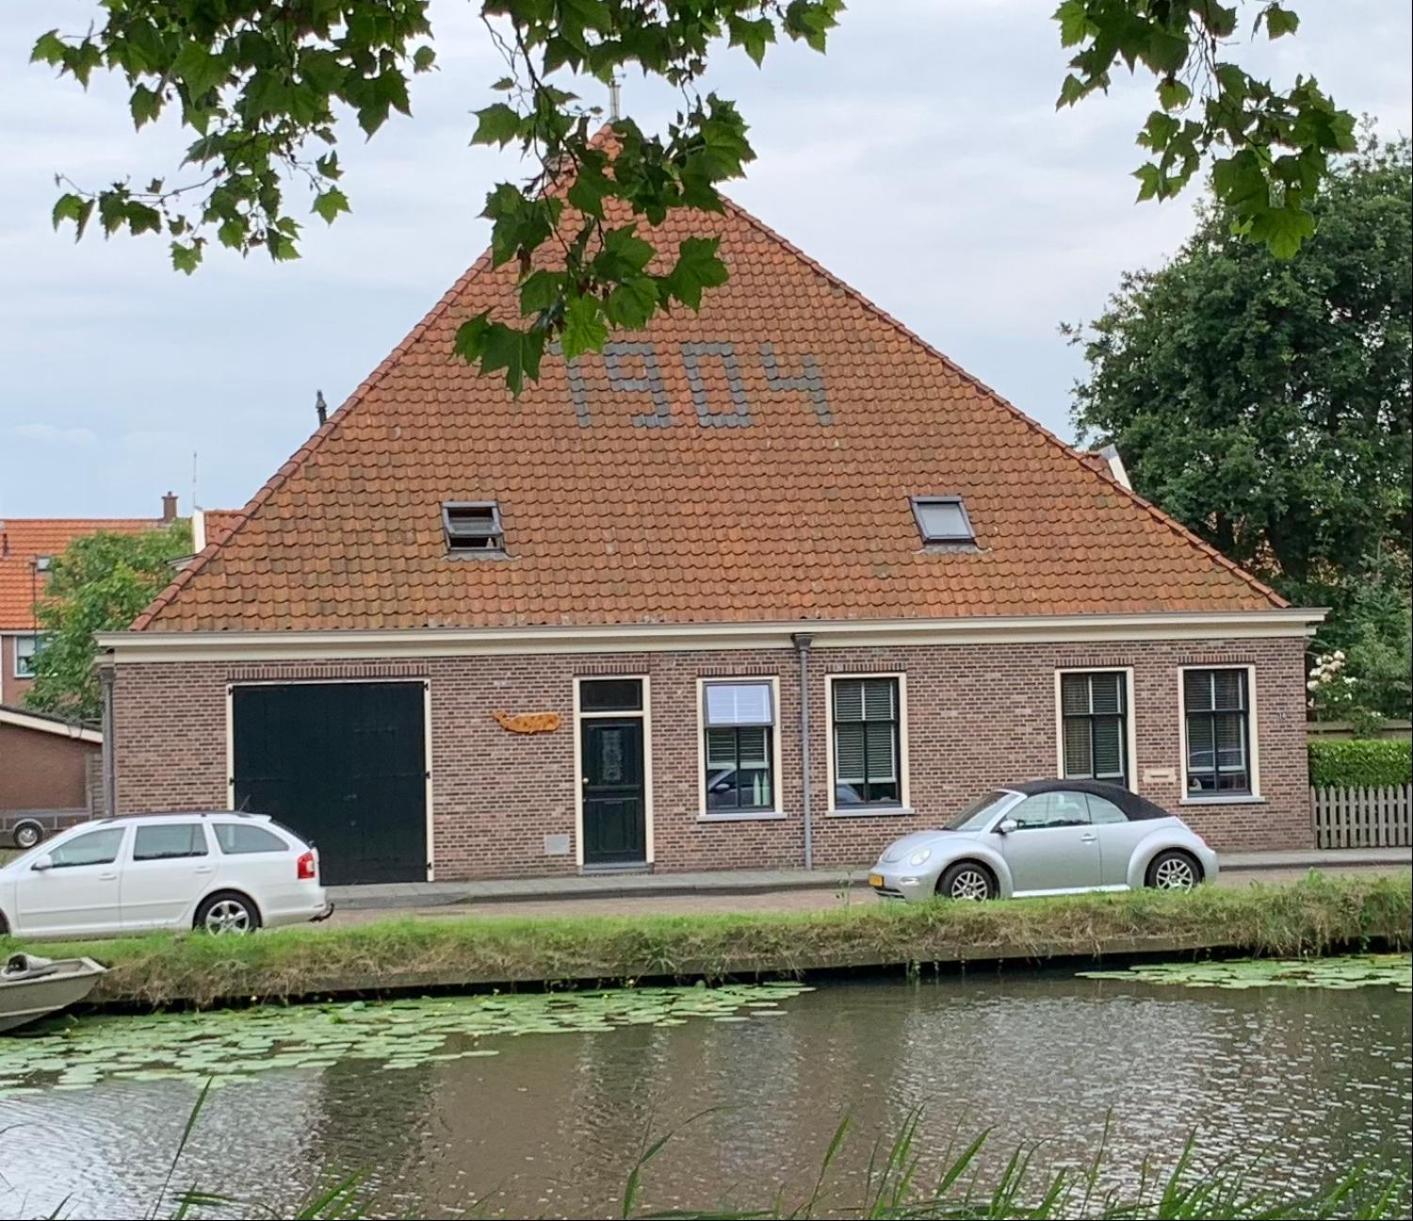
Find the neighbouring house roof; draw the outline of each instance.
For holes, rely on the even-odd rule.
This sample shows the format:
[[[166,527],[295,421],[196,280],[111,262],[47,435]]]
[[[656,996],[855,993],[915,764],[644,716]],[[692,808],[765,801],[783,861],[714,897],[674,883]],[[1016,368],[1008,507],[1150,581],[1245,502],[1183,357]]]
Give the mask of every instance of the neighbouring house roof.
[[[101,732],[85,724],[25,709],[20,709],[0,704],[0,723],[18,728],[53,734],[93,744],[101,744],[103,739]]]
[[[207,509],[197,508],[192,513],[193,545],[198,553],[207,546],[222,543],[242,516],[241,510],[225,509]]]
[[[457,326],[485,309],[516,317],[514,266],[495,269],[484,255],[244,508],[221,544],[205,549],[133,624],[157,632],[742,622],[1259,610],[1286,605],[1277,595],[1031,420],[738,206],[718,216],[672,216],[653,238],[666,251],[690,235],[719,235],[731,282],[707,294],[700,314],[681,309],[569,366],[552,354],[517,401],[497,376],[482,376],[451,352]],[[498,505],[505,554],[449,555],[441,508],[448,502]],[[923,547],[910,498],[962,496],[976,547]]]
[[[35,607],[43,592],[46,575],[36,567],[36,559],[60,555],[74,539],[102,532],[134,533],[157,528],[163,523],[155,519],[27,519],[5,518],[0,524],[0,631],[31,631],[36,628]]]

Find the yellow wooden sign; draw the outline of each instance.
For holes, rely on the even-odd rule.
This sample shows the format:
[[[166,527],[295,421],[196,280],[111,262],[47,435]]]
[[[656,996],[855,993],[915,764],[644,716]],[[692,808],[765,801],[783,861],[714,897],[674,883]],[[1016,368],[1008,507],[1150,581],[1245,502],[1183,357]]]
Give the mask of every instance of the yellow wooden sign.
[[[500,726],[509,732],[523,734],[530,734],[552,732],[559,728],[561,719],[559,713],[551,712],[511,714],[501,711],[496,711],[491,714]]]

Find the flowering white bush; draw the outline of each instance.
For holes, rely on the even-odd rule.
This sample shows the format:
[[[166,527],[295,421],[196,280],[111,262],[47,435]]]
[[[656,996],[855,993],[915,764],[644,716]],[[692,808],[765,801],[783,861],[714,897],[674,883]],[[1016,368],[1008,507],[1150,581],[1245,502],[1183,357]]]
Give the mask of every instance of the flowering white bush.
[[[1348,721],[1356,727],[1356,732],[1371,732],[1380,720],[1379,714],[1365,705],[1359,679],[1345,673],[1346,656],[1342,649],[1316,655],[1307,680],[1308,705],[1319,720]]]
[[[1358,680],[1343,674],[1346,657],[1342,649],[1330,653],[1317,655],[1307,683],[1307,691],[1311,692],[1310,707],[1316,707],[1321,693],[1347,689],[1356,685]]]

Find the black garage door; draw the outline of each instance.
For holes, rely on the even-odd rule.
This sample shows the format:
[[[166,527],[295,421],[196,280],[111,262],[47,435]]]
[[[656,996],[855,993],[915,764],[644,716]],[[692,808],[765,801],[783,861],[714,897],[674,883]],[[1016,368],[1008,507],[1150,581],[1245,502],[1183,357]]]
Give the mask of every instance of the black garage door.
[[[425,880],[427,867],[423,683],[353,683],[236,686],[232,695],[235,808],[268,814],[317,845],[323,880],[329,884]]]

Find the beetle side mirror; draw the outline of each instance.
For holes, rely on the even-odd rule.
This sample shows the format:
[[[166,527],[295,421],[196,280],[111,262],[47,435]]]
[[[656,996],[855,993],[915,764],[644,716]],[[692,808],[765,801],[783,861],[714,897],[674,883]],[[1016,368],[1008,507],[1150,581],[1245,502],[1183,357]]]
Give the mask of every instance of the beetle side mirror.
[[[1003,835],[1008,835],[1018,829],[1019,824],[1014,818],[1005,818],[998,823],[995,829],[996,833]]]
[[[52,869],[53,865],[52,858],[48,852],[40,854],[30,865],[32,870],[42,872]]]

